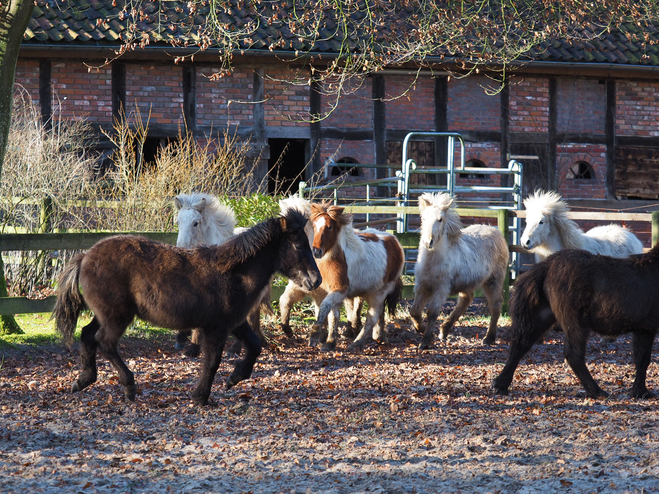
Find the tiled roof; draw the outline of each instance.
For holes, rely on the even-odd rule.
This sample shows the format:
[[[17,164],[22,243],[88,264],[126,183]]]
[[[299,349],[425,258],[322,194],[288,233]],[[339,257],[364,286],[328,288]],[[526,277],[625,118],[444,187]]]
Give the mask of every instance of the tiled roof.
[[[24,45],[49,45],[78,47],[82,45],[103,46],[117,46],[121,38],[127,36],[126,17],[132,13],[123,6],[132,4],[123,0],[36,0],[34,12],[24,37]],[[581,40],[556,40],[539,45],[529,54],[530,59],[549,62],[628,64],[634,65],[659,66],[659,32],[655,29],[640,28],[632,23],[595,37],[592,32],[584,31]],[[139,16],[138,30],[149,33],[149,44],[167,47],[172,43],[182,46],[206,45],[212,38],[203,29],[205,17],[208,13],[208,5],[191,11],[192,2],[173,0],[162,0],[158,2],[141,2],[142,12]],[[286,23],[269,25],[252,25],[257,16],[254,8],[276,10],[281,2],[247,2],[235,0],[231,9],[218,13],[219,19],[230,27],[230,33],[253,27],[249,45],[243,44],[242,48],[281,51],[305,50],[309,47],[287,29]],[[341,44],[334,36],[336,27],[330,18],[326,18],[317,35],[312,50],[325,53],[338,53]],[[402,8],[395,14],[405,17],[406,11]],[[290,13],[282,12],[282,17]]]

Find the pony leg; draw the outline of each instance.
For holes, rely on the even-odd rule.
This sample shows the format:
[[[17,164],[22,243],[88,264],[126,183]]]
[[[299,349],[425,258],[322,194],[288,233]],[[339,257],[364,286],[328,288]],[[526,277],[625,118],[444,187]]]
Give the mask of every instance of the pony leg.
[[[355,340],[349,347],[350,350],[360,350],[364,347],[366,340],[373,336],[373,329],[378,323],[380,316],[384,309],[384,297],[378,297],[369,301],[367,298],[368,305],[368,309],[364,326],[359,334],[355,339]]]
[[[446,320],[441,324],[440,331],[440,339],[445,340],[453,328],[455,324],[464,313],[472,302],[474,297],[472,292],[460,292],[455,307]]]
[[[511,343],[508,359],[502,371],[493,381],[492,388],[497,395],[508,395],[508,389],[513,379],[514,373],[521,359],[525,356],[535,343],[541,339],[544,334],[552,325],[554,321],[553,317],[549,319],[533,321],[534,323],[528,329],[520,327],[514,320],[511,329],[512,334],[516,335]]]
[[[201,338],[201,332],[198,328],[191,331],[191,342],[189,347],[184,353],[187,357],[192,358],[196,358],[200,355],[201,351],[201,346],[200,342]]]
[[[428,304],[427,317],[427,323],[423,337],[419,347],[420,350],[431,348],[433,340],[433,331],[435,323],[437,320],[444,304],[449,294],[448,289],[445,291],[437,291],[431,298]],[[442,335],[442,339],[446,339],[446,334]]]
[[[423,320],[423,311],[427,303],[429,296],[426,291],[419,290],[418,291],[415,286],[415,291],[414,300],[411,308],[410,309],[410,316],[412,320],[414,326],[417,332],[421,333],[425,333],[426,327]]]
[[[346,316],[348,323],[346,330],[346,336],[354,338],[358,335],[362,328],[361,321],[361,314],[363,306],[363,299],[358,297],[350,299],[348,297],[344,302],[344,306],[346,310]]]
[[[634,361],[636,368],[636,374],[634,383],[631,392],[632,398],[649,398],[654,397],[654,394],[648,390],[645,383],[647,370],[651,360],[652,348],[655,335],[647,332],[633,332],[633,349]]]
[[[316,322],[312,327],[309,343],[310,346],[314,346],[315,342],[323,340],[322,335],[327,327],[329,314],[335,310],[335,307],[340,307],[340,305],[345,299],[346,293],[336,291],[330,293],[324,298],[320,304],[316,302],[319,307]],[[334,325],[337,322],[335,317]]]
[[[185,346],[191,334],[191,330],[179,330],[177,333],[175,343],[175,349],[180,350],[182,350]]]
[[[485,345],[490,345],[495,344],[497,332],[497,326],[499,318],[500,317],[503,304],[503,286],[492,286],[484,283],[483,288],[487,301],[490,313],[490,323],[485,338],[481,341]]]
[[[337,330],[340,319],[340,309],[338,306],[334,306],[328,315],[327,332],[326,338],[321,348],[322,351],[330,351],[336,349],[336,338]]]
[[[260,305],[256,305],[249,313],[247,317],[247,321],[250,326],[256,334],[260,341],[262,346],[267,346],[267,340],[261,329],[260,324]],[[233,345],[229,348],[228,353],[235,355],[240,355],[243,346],[240,340],[236,339]]]
[[[214,327],[215,331],[205,331],[203,339],[203,355],[202,366],[197,386],[196,386],[191,395],[195,404],[200,405],[207,405],[213,381],[221,360],[221,358],[227,336],[226,332],[222,329]]]
[[[587,395],[593,398],[603,397],[607,397],[608,393],[601,389],[590,373],[585,363],[585,357],[589,328],[572,323],[563,324],[567,321],[562,321],[560,325],[564,328],[565,338],[564,354],[568,363],[586,391]]]
[[[255,363],[262,350],[261,342],[257,335],[251,328],[247,322],[245,322],[233,330],[234,335],[243,345],[246,351],[244,359],[236,364],[234,370],[227,380],[225,386],[229,389],[241,381],[250,378]]]
[[[81,357],[82,371],[77,379],[72,386],[72,392],[77,392],[94,383],[97,379],[96,353],[98,344],[95,338],[96,334],[100,327],[98,319],[95,316],[90,323],[83,327],[81,334]]]
[[[281,328],[285,335],[289,337],[294,336],[290,325],[290,311],[293,305],[303,299],[307,292],[303,289],[292,282],[289,281],[279,301],[280,305],[281,319]]]
[[[137,388],[134,379],[134,375],[128,368],[118,352],[117,347],[118,341],[121,336],[130,322],[117,320],[104,324],[96,336],[100,350],[103,354],[110,362],[118,373],[119,382],[123,386],[125,398],[130,401],[135,401]]]

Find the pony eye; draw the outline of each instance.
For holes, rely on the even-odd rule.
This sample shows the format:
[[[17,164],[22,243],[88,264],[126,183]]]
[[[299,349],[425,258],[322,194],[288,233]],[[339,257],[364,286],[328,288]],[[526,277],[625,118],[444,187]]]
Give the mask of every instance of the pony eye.
[[[198,223],[200,222],[196,221],[194,222],[193,223],[193,227],[196,227],[200,224]]]
[[[541,220],[540,219],[539,224],[544,224],[545,220]]]

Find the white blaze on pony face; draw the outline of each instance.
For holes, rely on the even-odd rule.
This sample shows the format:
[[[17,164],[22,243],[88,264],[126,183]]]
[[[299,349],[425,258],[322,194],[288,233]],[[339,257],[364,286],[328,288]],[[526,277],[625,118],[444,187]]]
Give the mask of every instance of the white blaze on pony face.
[[[313,223],[313,230],[312,251],[315,258],[319,259],[323,257],[327,250],[328,235],[333,229],[332,219],[325,215],[320,215]]]

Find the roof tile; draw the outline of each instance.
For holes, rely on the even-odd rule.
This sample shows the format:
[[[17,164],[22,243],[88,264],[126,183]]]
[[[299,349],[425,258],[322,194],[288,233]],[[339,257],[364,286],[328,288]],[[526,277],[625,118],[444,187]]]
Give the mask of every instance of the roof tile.
[[[35,6],[31,20],[24,36],[24,44],[50,43],[65,46],[104,42],[117,43],[126,29],[126,16],[131,14],[130,4],[125,0],[35,0]],[[618,31],[604,32],[597,38],[595,29],[584,29],[581,34],[583,41],[553,40],[543,43],[531,52],[528,58],[556,62],[570,62],[659,65],[659,47],[656,43],[659,39],[659,30],[653,26],[642,29],[634,24],[624,24]],[[160,43],[166,48],[171,41],[184,45],[194,45],[205,36],[202,27],[210,6],[199,7],[193,16],[186,0],[148,1],[141,2],[143,9],[138,26],[151,38],[152,45]],[[251,42],[244,44],[245,48],[264,49],[275,43],[277,50],[302,51],[308,49],[309,45],[286,27],[276,24],[261,24],[253,34]],[[255,4],[236,0],[229,9],[217,13],[221,20],[236,29],[241,29],[253,22],[256,17]],[[338,52],[341,46],[335,22],[330,16],[322,22],[312,50],[322,52]],[[260,3],[258,9],[280,10],[282,16],[294,15],[286,10],[292,7],[283,1],[269,3]],[[398,10],[401,22],[410,22],[412,10]],[[395,29],[395,22],[378,31],[382,34]],[[350,39],[349,44],[353,49],[362,43],[357,39]],[[438,56],[448,54],[437,52]]]

